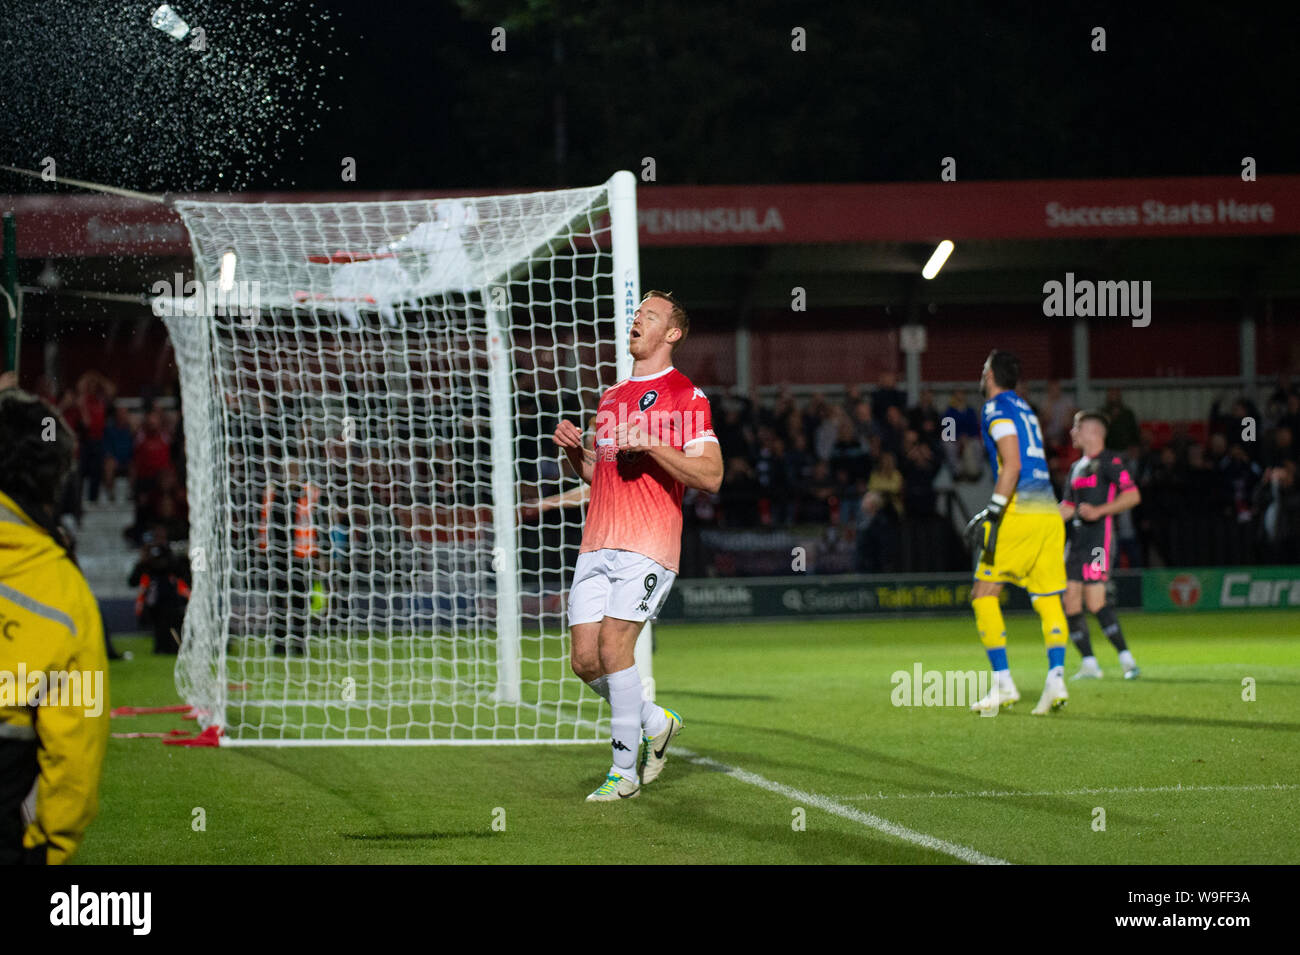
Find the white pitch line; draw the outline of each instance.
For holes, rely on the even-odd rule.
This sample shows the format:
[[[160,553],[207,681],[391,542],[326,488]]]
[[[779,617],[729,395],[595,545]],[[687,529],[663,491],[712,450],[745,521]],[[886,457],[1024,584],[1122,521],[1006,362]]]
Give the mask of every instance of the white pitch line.
[[[728,766],[680,747],[674,747],[674,754],[691,762],[717,771],[738,780],[785,797],[799,803],[809,805],[900,839],[956,858],[969,864],[1008,865],[1006,860],[986,855],[968,847],[946,841],[908,828],[821,795],[796,789],[739,768]]]
[[[1300,784],[1274,783],[1270,784],[1220,785],[1182,785],[1147,787],[1106,787],[1048,791],[1006,791],[996,790],[957,792],[904,793],[891,795],[880,792],[837,797],[848,801],[989,798],[1024,797],[1055,797],[1085,795],[1113,795],[1174,793],[1187,792],[1240,792],[1263,791],[1290,791],[1300,789]]]

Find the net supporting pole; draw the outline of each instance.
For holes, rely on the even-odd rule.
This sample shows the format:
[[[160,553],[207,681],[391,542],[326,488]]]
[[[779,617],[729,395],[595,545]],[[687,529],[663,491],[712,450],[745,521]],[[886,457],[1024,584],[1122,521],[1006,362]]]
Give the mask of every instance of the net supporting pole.
[[[495,698],[500,703],[519,703],[521,688],[521,617],[517,555],[516,497],[513,398],[508,311],[496,307],[494,289],[488,288],[483,294],[487,325],[489,377],[494,544],[492,562],[496,584],[497,682]]]
[[[617,345],[617,375],[620,381],[631,376],[633,362],[627,346],[636,307],[640,299],[640,287],[636,185],[636,178],[632,172],[623,169],[609,179],[609,200],[616,301],[620,320],[616,323]],[[652,624],[648,621],[640,633],[635,647],[634,660],[640,674],[647,699],[654,700],[656,687],[653,672],[653,641]]]

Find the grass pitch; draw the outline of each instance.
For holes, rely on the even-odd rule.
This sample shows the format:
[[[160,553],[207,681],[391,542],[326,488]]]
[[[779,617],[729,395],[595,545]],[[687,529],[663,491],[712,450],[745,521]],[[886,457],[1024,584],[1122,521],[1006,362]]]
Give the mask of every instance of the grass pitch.
[[[1123,682],[1112,650],[1093,622],[1093,640],[1107,677],[1099,682],[1071,683],[1068,708],[1045,718],[1030,715],[1047,667],[1036,616],[1009,616],[1010,660],[1023,700],[996,718],[979,718],[962,707],[895,707],[891,675],[900,670],[984,670],[986,663],[971,621],[964,617],[793,623],[659,626],[656,665],[660,702],[683,713],[686,731],[665,772],[633,801],[585,804],[609,763],[608,745],[288,749],[181,749],[150,739],[111,740],[101,792],[101,810],[76,861],[83,863],[606,863],[612,858],[650,863],[954,863],[973,857],[1018,863],[1300,863],[1294,832],[1300,813],[1300,612],[1263,611],[1180,616],[1122,613],[1121,620],[1144,675]],[[152,658],[144,638],[118,641],[137,656],[112,664],[112,705],[157,705],[175,702],[170,658]],[[115,733],[193,727],[173,715],[114,719]],[[1071,648],[1066,673],[1078,665]]]

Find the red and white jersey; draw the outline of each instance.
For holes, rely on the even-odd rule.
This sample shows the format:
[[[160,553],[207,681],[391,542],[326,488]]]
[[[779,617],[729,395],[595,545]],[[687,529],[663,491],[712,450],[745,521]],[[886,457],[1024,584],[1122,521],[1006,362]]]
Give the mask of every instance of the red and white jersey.
[[[701,442],[716,442],[707,397],[684,375],[671,366],[658,374],[629,378],[614,385],[602,396],[596,415],[595,463],[586,523],[580,551],[585,553],[606,548],[629,551],[646,556],[675,573],[679,569],[684,485],[672,477],[645,451],[616,451],[615,434],[618,424],[639,422],[657,443],[684,449]]]

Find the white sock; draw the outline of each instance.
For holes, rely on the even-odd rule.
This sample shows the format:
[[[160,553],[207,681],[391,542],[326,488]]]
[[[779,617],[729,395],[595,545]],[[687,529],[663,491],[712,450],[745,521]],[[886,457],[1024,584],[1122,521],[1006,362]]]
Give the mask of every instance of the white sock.
[[[1006,670],[994,671],[997,682],[998,688],[1001,692],[1015,694],[1016,688],[1011,676],[1009,669]]]
[[[591,689],[608,702],[610,701],[610,692],[608,686],[608,680],[606,675],[602,675],[593,680],[586,683]]]
[[[636,764],[641,744],[641,706],[644,694],[638,668],[634,665],[627,669],[605,675],[610,695],[613,762],[612,771],[631,779],[637,779]]]
[[[1064,679],[1064,665],[1049,668],[1048,675],[1048,679]]]
[[[1099,664],[1094,654],[1083,658],[1082,663],[1090,668],[1099,668]]]
[[[651,701],[643,699],[641,706],[641,725],[646,736],[652,738],[663,732],[668,726],[668,717],[663,708]]]
[[[1124,670],[1129,670],[1136,667],[1136,663],[1131,651],[1127,649],[1119,653],[1119,660]]]

